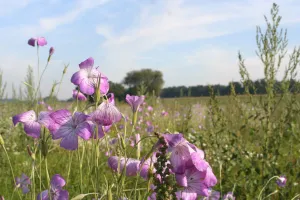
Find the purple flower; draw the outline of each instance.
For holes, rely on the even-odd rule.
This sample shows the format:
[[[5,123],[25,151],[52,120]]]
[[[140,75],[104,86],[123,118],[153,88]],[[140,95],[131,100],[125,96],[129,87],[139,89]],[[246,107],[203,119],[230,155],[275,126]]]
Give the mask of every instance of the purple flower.
[[[126,101],[131,107],[134,114],[137,110],[138,110],[140,105],[144,102],[145,97],[144,95],[140,96],[132,96],[128,94],[126,96]]]
[[[79,136],[85,140],[87,140],[91,137],[92,133],[92,130],[90,124],[86,121],[88,117],[88,116],[82,113],[76,112],[72,117],[72,114],[67,110],[63,109],[54,112],[50,114],[50,116],[53,120],[55,124],[53,125],[54,127],[51,132],[52,132],[52,136],[53,140],[62,138],[60,145],[62,147],[69,150],[74,150],[78,148],[78,136]]]
[[[44,105],[45,107],[48,111],[52,111],[53,110],[51,106],[43,101],[38,102],[39,105]]]
[[[45,112],[47,111],[40,112],[39,116],[37,117],[35,112],[32,110],[13,116],[13,123],[16,127],[16,124],[20,123],[24,124],[24,130],[28,136],[35,138],[39,138],[40,136],[41,129],[41,125],[44,125],[47,129],[52,123],[52,121],[50,117],[49,116],[50,112]]]
[[[162,116],[168,116],[168,112],[167,112],[163,110],[161,113]]]
[[[235,197],[234,197],[232,192],[228,192],[228,193],[224,195],[222,200],[235,200]]]
[[[74,73],[72,77],[71,78],[71,82],[76,85],[78,85],[80,89],[84,94],[91,95],[95,93],[95,90],[98,85],[100,79],[100,86],[99,90],[102,95],[108,94],[107,93],[109,89],[109,85],[108,78],[103,74],[95,68],[93,68],[94,63],[94,59],[91,57],[86,60],[80,63],[79,66],[80,70],[78,72]]]
[[[102,102],[96,110],[91,115],[91,120],[97,124],[98,125],[104,126],[108,126],[112,125],[112,124],[120,121],[122,117],[122,115],[119,110],[115,107],[114,102],[114,95],[110,95],[112,96],[106,101]]]
[[[42,46],[47,45],[47,42],[45,38],[43,37],[39,37],[35,38],[31,38],[28,40],[28,44],[34,47],[35,47],[36,42],[38,46]]]
[[[147,129],[145,130],[149,133],[153,132],[154,131],[154,127],[150,121],[147,121],[146,123],[147,125]]]
[[[49,52],[49,56],[52,56],[54,52],[55,51],[53,47],[50,47]]]
[[[64,187],[66,183],[62,176],[61,176],[58,174],[57,174],[53,176],[50,183],[50,191],[48,190],[46,190],[37,195],[37,200],[67,200],[69,199],[69,195],[68,191],[62,189],[63,185]]]
[[[29,177],[28,177],[23,173],[20,178],[18,177],[15,178],[16,183],[16,187],[19,188],[21,188],[24,195],[25,194],[29,192],[29,190],[28,185],[31,184]]]
[[[149,112],[152,112],[153,111],[153,107],[149,106],[147,107],[149,108],[147,108]]]
[[[279,177],[276,182],[279,187],[285,187],[287,180],[286,176],[283,175]]]
[[[153,153],[152,157],[147,159],[148,160],[143,161],[143,158],[140,165],[140,176],[146,180],[148,180],[149,176],[149,170],[154,170],[151,172],[155,173],[155,168],[153,168],[153,164],[158,161],[157,160],[156,153]]]
[[[111,156],[108,160],[108,164],[111,169],[116,172],[122,173],[123,170],[126,165],[126,176],[134,176],[138,173],[140,164],[140,161],[135,159],[129,158],[125,159],[124,157]]]
[[[213,189],[209,189],[208,192],[208,196],[206,197],[201,198],[201,200],[219,200],[220,198],[220,192],[212,190]]]
[[[73,90],[73,98],[76,99],[78,98],[79,101],[86,101],[87,99],[85,95],[79,91],[77,90]]]

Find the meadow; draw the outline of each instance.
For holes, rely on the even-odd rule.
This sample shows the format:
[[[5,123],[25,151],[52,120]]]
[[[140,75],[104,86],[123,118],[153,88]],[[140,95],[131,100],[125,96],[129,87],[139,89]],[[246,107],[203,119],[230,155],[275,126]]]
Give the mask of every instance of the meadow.
[[[107,83],[109,78],[102,76],[93,66],[94,62],[92,58],[84,58],[77,71],[73,76],[71,82],[81,90],[73,90],[74,101],[70,102],[61,102],[51,99],[43,101],[39,94],[39,84],[33,88],[33,75],[27,74],[27,98],[0,102],[0,199],[53,199],[58,200],[71,199],[75,200],[84,199],[190,199],[238,199],[300,199],[300,84],[296,84],[291,93],[290,83],[296,79],[299,66],[300,49],[296,47],[290,56],[289,66],[281,66],[281,59],[286,56],[287,40],[284,30],[280,30],[280,18],[277,5],[273,5],[270,19],[267,23],[266,30],[257,29],[258,54],[264,66],[267,95],[255,95],[248,91],[255,90],[243,58],[239,53],[239,66],[242,84],[245,89],[245,95],[237,95],[232,84],[229,96],[220,96],[211,88],[209,97],[188,97],[164,99],[147,94],[129,94],[123,102],[115,101]],[[286,69],[280,88],[274,87],[277,70],[280,66]],[[41,52],[46,43],[44,38],[32,38],[27,44],[37,46]],[[53,86],[50,96],[59,93],[59,84]],[[3,99],[4,84],[0,81],[0,95]],[[84,94],[93,95],[94,102],[89,102]],[[38,80],[42,80],[43,73],[38,66]],[[50,48],[47,63],[51,62],[52,52]],[[62,73],[62,78],[67,70],[67,65]]]

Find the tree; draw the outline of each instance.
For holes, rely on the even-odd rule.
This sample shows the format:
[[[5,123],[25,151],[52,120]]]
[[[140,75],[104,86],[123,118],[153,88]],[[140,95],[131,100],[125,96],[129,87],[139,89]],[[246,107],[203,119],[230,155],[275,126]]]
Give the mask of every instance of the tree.
[[[120,101],[124,100],[125,98],[125,93],[126,89],[125,88],[122,84],[118,83],[116,83],[109,81],[109,85],[110,87],[109,92],[115,93],[114,94],[115,98],[119,100]]]
[[[161,90],[164,83],[163,76],[162,72],[156,70],[148,69],[144,69],[137,71],[135,70],[127,73],[126,77],[124,78],[123,83],[128,86],[128,92],[135,94],[143,95],[148,93],[152,93],[154,91],[155,96],[159,96]]]

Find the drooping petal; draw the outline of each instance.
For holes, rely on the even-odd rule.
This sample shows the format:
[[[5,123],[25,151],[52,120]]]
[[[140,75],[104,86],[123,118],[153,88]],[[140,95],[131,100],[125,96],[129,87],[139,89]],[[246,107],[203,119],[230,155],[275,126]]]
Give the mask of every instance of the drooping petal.
[[[112,124],[117,122],[121,120],[122,116],[120,112],[115,106],[110,103],[104,102],[103,101],[100,105],[92,115],[92,120],[99,125],[106,126],[112,125]]]
[[[60,146],[68,150],[76,150],[78,147],[78,136],[75,134],[69,134],[64,137],[63,138],[61,141]]]
[[[89,68],[93,67],[94,63],[94,59],[91,57],[87,59],[79,64],[79,67],[80,69]]]
[[[26,112],[13,116],[13,124],[15,125],[20,122],[22,123],[29,122],[33,122],[37,120],[35,112],[32,110]]]
[[[22,189],[22,193],[25,194],[26,194],[30,191],[28,187],[27,186],[23,186],[21,187]]]
[[[176,146],[180,143],[186,141],[183,137],[183,135],[181,134],[163,134],[163,136],[166,140],[168,143],[168,144],[171,148]]]
[[[125,162],[125,158],[116,156],[111,156],[110,158],[109,156],[108,163],[109,166],[113,171],[118,172],[122,172],[123,168],[124,170]]]
[[[35,47],[36,39],[37,38],[30,38],[28,41],[28,45]]]
[[[139,107],[144,101],[145,97],[144,95],[140,96],[132,96],[128,94],[126,96],[126,101],[131,107],[134,113],[136,112]]]
[[[61,175],[57,174],[56,174],[52,176],[51,181],[51,188],[55,189],[53,188],[58,189],[59,187],[59,189],[63,187],[63,185],[64,187],[66,183],[64,179]]]
[[[195,152],[191,154],[191,160],[193,164],[198,170],[203,172],[204,171],[209,167],[209,165],[206,161],[201,158],[202,157],[201,154],[197,153],[199,152]]]
[[[134,176],[138,173],[140,164],[140,161],[135,159],[129,158],[128,159],[126,165],[126,176]]]
[[[97,125],[98,127],[98,139],[102,138],[103,136],[104,138],[105,133],[107,133],[110,129],[112,125],[106,126]],[[97,137],[95,134],[94,139],[97,139]]]
[[[84,94],[77,90],[73,90],[73,97],[74,99],[78,99],[80,101],[86,101],[87,99],[87,98]]]
[[[47,45],[47,42],[45,38],[43,37],[38,37],[37,40],[37,44],[38,46],[42,46]]]
[[[217,179],[212,170],[211,167],[208,167],[206,171],[206,175],[204,181],[203,181],[206,186],[207,184],[207,187],[212,187],[216,185],[217,183]]]
[[[24,125],[24,130],[28,136],[30,136],[34,138],[39,138],[40,136],[41,129],[41,125],[37,122],[25,122]]]
[[[88,122],[84,122],[84,123],[79,124],[76,129],[75,132],[75,134],[79,136],[85,140],[89,140],[87,139],[91,138],[92,134],[92,130],[90,124]]]
[[[175,173],[183,174],[185,172],[186,166],[187,161],[190,160],[190,153],[187,147],[188,146],[178,146],[172,150],[172,153],[170,159],[171,164]]]

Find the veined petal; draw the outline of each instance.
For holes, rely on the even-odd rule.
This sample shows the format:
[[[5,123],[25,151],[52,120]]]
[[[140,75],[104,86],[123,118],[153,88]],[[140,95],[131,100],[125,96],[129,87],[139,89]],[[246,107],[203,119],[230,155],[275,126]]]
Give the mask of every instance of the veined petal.
[[[85,140],[91,139],[90,138],[92,135],[92,130],[90,124],[88,122],[84,122],[84,123],[79,124],[76,129],[75,132],[75,134],[79,136]]]
[[[49,127],[53,122],[54,124],[54,122],[50,116],[51,112],[45,111],[41,111],[39,114],[38,118],[38,122],[42,125],[49,129]]]
[[[65,186],[66,183],[64,179],[61,175],[57,174],[56,174],[52,176],[51,181],[51,188],[55,189],[59,188],[63,188],[61,187]]]
[[[163,136],[166,140],[168,143],[168,144],[171,148],[176,146],[180,143],[184,142],[188,142],[183,138],[182,134],[163,134]]]
[[[79,68],[82,69],[89,68],[93,67],[94,63],[94,59],[91,57],[87,59],[79,64]]]
[[[88,79],[88,74],[87,70],[79,70],[79,71],[73,74],[71,78],[71,82],[76,85],[80,85],[80,84],[84,79]]]
[[[104,102],[100,104],[100,105],[92,115],[92,120],[99,125],[105,126],[109,126],[121,120],[122,116],[119,110],[113,105],[110,103]]]
[[[73,128],[71,123],[67,123],[65,124],[64,124],[60,126],[52,132],[52,137],[54,140],[58,139],[63,138],[70,134],[74,134],[75,132]],[[50,130],[55,129],[52,127],[54,126],[50,127],[52,129]]]
[[[53,200],[69,200],[69,195],[68,191],[64,190],[60,190],[56,192],[54,198],[53,196]]]
[[[79,84],[80,88],[80,89],[82,92],[83,93],[89,95],[90,95],[94,94],[95,90],[95,87],[93,82],[91,81],[93,80],[87,79],[82,79],[81,83]]]
[[[217,183],[217,179],[215,175],[214,175],[212,170],[210,166],[209,166],[206,171],[206,175],[204,181],[203,181],[206,186],[207,184],[207,187],[212,187],[216,185]]]
[[[75,112],[73,116],[73,121],[75,124],[79,124],[85,122],[89,116],[84,114],[84,113],[79,112]]]
[[[122,172],[123,169],[125,165],[125,158],[116,156],[111,156],[110,158],[109,156],[108,163],[109,166],[113,171],[118,172]]]
[[[35,112],[32,110],[26,112],[13,116],[13,121],[14,125],[15,125],[20,122],[22,123],[29,122],[33,122],[37,120]]]
[[[70,113],[71,112],[65,109],[61,109],[63,110],[59,110],[51,113],[50,116],[54,122],[60,125],[62,125],[68,122],[72,118],[72,114]]]
[[[48,190],[45,190],[40,193],[38,195],[36,200],[49,200],[49,197],[48,192],[49,194]]]
[[[34,138],[39,138],[40,136],[41,129],[41,125],[37,122],[33,122],[29,121],[31,122],[25,122],[24,125],[24,130],[28,136],[30,136]]]
[[[78,147],[78,136],[76,134],[72,133],[70,134],[69,134],[64,137],[63,138],[61,141],[60,146],[68,150],[76,150]]]
[[[176,192],[176,195],[177,199],[184,200],[196,200],[198,195],[197,194],[196,192],[188,188],[187,188],[182,191],[180,191]]]

